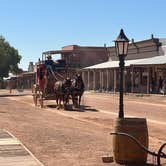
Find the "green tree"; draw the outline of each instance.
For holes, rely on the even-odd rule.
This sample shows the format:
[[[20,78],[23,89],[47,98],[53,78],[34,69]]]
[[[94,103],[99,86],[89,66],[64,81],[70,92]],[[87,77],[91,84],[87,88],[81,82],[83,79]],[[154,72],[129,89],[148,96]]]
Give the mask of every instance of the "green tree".
[[[9,72],[14,73],[18,73],[20,70],[18,66],[19,61],[20,63],[21,57],[18,52],[18,50],[11,46],[10,45],[5,39],[3,36],[0,36],[0,78],[2,81],[3,77],[8,77],[8,74]]]

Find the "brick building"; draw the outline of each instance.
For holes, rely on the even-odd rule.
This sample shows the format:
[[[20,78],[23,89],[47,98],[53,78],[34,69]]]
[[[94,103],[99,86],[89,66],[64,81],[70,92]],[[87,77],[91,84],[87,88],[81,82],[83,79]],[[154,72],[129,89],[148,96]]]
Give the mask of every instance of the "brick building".
[[[108,61],[108,59],[107,48],[105,47],[84,47],[76,45],[72,45],[70,46],[66,46],[61,49],[64,50],[69,50],[72,52],[62,54],[62,59],[65,59],[68,64],[73,67],[76,67],[81,68],[93,65],[107,61]]]
[[[93,65],[108,61],[107,47],[98,47],[88,46],[90,47],[74,45],[69,45],[67,46],[62,47],[62,50],[48,51],[44,52],[43,55],[55,54],[59,54],[61,55],[61,59],[65,60],[68,66],[74,68],[82,68]]]

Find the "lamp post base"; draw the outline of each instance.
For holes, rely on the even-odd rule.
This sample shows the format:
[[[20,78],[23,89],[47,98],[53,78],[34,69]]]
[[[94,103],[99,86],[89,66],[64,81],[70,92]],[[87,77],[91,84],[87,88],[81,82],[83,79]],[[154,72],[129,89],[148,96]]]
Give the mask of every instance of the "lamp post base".
[[[147,159],[147,152],[143,151],[134,141],[129,138],[122,135],[114,135],[113,138],[113,149],[114,159],[117,163],[122,164],[142,164],[146,163]],[[146,119],[142,118],[117,118],[114,125],[114,132],[120,132],[132,135],[134,137],[143,145],[147,148],[148,148],[148,131],[147,126]]]

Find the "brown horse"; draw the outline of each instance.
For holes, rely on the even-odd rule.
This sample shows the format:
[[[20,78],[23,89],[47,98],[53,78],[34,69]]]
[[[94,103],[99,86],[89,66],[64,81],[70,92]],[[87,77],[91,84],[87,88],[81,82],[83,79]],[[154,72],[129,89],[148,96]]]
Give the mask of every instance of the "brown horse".
[[[63,100],[63,106],[65,110],[67,103],[68,103],[71,89],[71,79],[69,78],[67,78],[63,81],[58,81],[56,82],[54,87],[54,91],[56,95],[57,108],[60,109],[62,107],[61,103]]]
[[[85,88],[83,80],[80,74],[76,74],[76,76],[74,80],[72,82],[71,94],[72,98],[73,105],[76,107],[80,107],[81,99],[84,92],[84,88]]]

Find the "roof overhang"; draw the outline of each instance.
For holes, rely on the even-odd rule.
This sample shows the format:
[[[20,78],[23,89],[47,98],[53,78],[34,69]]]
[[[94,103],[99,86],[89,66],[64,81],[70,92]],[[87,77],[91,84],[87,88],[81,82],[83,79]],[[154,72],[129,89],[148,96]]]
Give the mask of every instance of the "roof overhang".
[[[41,53],[44,55],[48,55],[57,54],[70,53],[74,51],[70,50],[53,50],[52,51],[48,51]]]
[[[130,60],[125,60],[125,67],[134,66],[148,66],[161,65],[165,65],[166,63],[166,55],[162,55],[164,56],[157,56],[149,58],[138,59]],[[102,63],[91,66],[84,68],[83,69],[83,70],[96,69],[114,68],[119,68],[119,61],[109,61]]]

